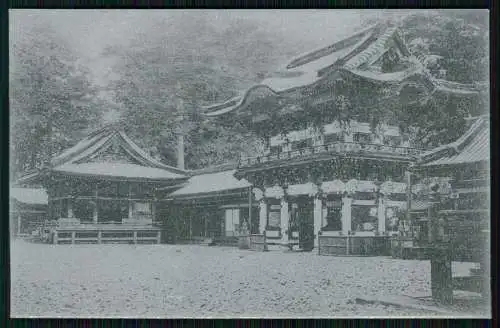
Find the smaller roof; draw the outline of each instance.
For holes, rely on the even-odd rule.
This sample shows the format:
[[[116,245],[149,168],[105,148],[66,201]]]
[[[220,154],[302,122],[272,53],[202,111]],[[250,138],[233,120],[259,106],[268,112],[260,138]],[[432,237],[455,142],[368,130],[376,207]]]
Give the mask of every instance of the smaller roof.
[[[252,185],[245,179],[239,180],[233,176],[237,170],[229,170],[227,171],[219,172],[207,174],[197,175],[190,178],[185,186],[170,194],[173,197],[209,193],[214,193],[224,191],[247,188]]]
[[[443,146],[438,147],[430,151],[423,154],[420,159],[420,164],[424,166],[444,166],[472,163],[484,161],[489,161],[490,157],[489,130],[489,123],[486,117],[480,117],[474,122],[470,128],[464,135],[454,142]]]
[[[134,164],[122,163],[102,163],[96,162],[94,163],[70,164],[64,164],[52,169],[55,170],[53,171],[83,175],[91,175],[128,178],[139,178],[155,180],[160,179],[176,179],[185,178],[185,176],[168,171],[163,169],[143,166]]]
[[[48,196],[45,190],[40,188],[24,188],[14,187],[10,189],[10,197],[16,200],[21,203],[33,205],[48,205]]]

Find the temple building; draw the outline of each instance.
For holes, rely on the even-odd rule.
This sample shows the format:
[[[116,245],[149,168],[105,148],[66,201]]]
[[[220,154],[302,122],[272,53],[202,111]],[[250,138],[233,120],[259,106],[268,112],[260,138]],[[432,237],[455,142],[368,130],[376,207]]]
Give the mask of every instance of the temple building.
[[[223,124],[233,124],[238,121],[267,141],[267,153],[254,158],[241,158],[235,177],[248,180],[253,186],[255,200],[259,202],[259,233],[264,234],[270,243],[307,250],[320,246],[320,254],[373,254],[382,252],[393,222],[392,217],[407,208],[407,168],[421,153],[417,140],[412,139],[412,135],[401,131],[394,117],[376,125],[365,121],[368,113],[387,105],[392,98],[396,103],[418,108],[426,99],[444,98],[451,107],[456,101],[472,105],[485,90],[483,85],[463,85],[433,78],[418,60],[410,54],[397,27],[384,23],[369,27],[341,41],[299,57],[288,64],[285,70],[267,78],[238,96],[223,103],[204,108],[204,115]]]
[[[165,165],[150,156],[142,150],[116,125],[109,125],[89,135],[74,146],[53,158],[49,166],[37,173],[23,177],[17,182],[22,184],[37,183],[43,185],[48,195],[48,219],[57,222],[54,243],[63,242],[102,242],[125,239],[135,242],[139,240],[159,242],[160,230],[156,213],[157,202],[154,191],[159,188],[173,188],[189,178],[186,171]]]
[[[489,297],[491,290],[491,273],[490,269],[491,253],[490,242],[491,238],[490,185],[491,176],[490,165],[490,127],[489,116],[484,115],[474,119],[468,131],[454,142],[437,148],[423,154],[418,160],[414,169],[416,180],[438,182],[438,204],[435,213],[435,217],[427,217],[424,223],[418,226],[425,228],[417,240],[418,246],[432,250],[437,247],[443,247],[449,251],[450,261],[475,262],[478,266],[472,269],[468,276],[453,277],[452,289],[469,291],[482,293],[484,297]],[[430,195],[428,191],[423,193]]]
[[[157,199],[164,199],[158,212],[164,218],[164,241],[171,243],[201,243],[219,245],[237,245],[242,222],[251,222],[249,229],[258,234],[258,203],[252,201],[251,184],[244,179],[240,180],[234,177],[235,172],[234,165],[230,164],[191,172],[192,176],[183,186],[174,191],[168,190],[157,190]]]

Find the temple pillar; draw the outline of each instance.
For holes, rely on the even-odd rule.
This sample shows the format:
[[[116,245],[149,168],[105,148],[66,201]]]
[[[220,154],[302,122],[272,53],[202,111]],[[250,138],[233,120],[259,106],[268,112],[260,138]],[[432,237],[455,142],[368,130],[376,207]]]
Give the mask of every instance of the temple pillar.
[[[351,229],[351,216],[352,204],[353,198],[349,195],[347,195],[343,197],[342,202],[342,232],[344,235],[348,235],[348,234]]]
[[[264,199],[262,199],[261,201],[260,199],[259,207],[260,211],[259,212],[259,231],[261,234],[265,234],[265,232],[267,224],[267,205]]]
[[[386,231],[386,212],[385,197],[384,195],[380,195],[378,199],[378,208],[377,212],[378,218],[378,232],[383,235]]]
[[[71,198],[68,199],[67,216],[69,218],[73,218],[74,213],[73,212],[73,199]]]
[[[17,235],[19,236],[21,233],[22,232],[21,227],[22,221],[21,216],[19,213],[17,216]]]
[[[289,226],[289,216],[288,201],[283,197],[281,200],[281,210],[280,214],[281,228],[281,243],[283,244],[287,244],[289,240],[289,233],[290,235]]]
[[[93,215],[93,223],[96,224],[98,223],[98,189],[98,184],[96,184],[95,195],[95,203]]]
[[[318,239],[319,233],[321,229],[323,226],[323,202],[321,198],[319,197],[315,197],[314,202],[314,247],[318,247]]]

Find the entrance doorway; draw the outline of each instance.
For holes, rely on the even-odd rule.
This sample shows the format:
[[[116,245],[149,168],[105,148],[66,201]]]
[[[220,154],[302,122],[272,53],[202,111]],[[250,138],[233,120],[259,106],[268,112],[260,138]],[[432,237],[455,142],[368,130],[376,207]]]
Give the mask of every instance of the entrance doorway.
[[[314,205],[313,200],[309,197],[300,197],[295,200],[294,205],[295,211],[292,212],[292,219],[295,226],[298,232],[298,238],[299,248],[305,251],[311,251],[314,247]]]

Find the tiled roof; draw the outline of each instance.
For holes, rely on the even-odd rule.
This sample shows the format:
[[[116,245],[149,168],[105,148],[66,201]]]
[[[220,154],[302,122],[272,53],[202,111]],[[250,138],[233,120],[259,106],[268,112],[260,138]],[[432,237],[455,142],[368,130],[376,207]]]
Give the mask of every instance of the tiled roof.
[[[53,158],[51,162],[51,169],[58,172],[81,175],[89,175],[131,178],[158,179],[172,179],[187,178],[188,171],[166,165],[153,158],[134,143],[117,124],[104,127],[92,133],[72,147],[66,150],[59,155]],[[102,153],[106,152],[113,147],[114,144],[124,151],[131,163],[123,163],[117,160],[109,159],[96,161],[95,157]]]
[[[490,138],[489,123],[486,117],[482,117],[477,119],[466,133],[456,141],[450,144],[442,146],[423,154],[419,162],[422,166],[432,166],[453,165],[486,161],[489,161],[490,155]]]
[[[299,57],[288,64],[286,72],[278,77],[270,77],[250,88],[238,96],[220,104],[204,107],[204,115],[211,117],[217,117],[244,108],[252,102],[250,95],[258,90],[265,91],[270,95],[285,97],[289,93],[294,90],[311,86],[328,76],[330,72],[337,71],[379,83],[399,84],[412,76],[418,75],[429,88],[448,93],[465,94],[476,94],[485,88],[475,85],[465,85],[434,79],[426,71],[421,63],[411,55],[406,47],[397,27],[383,24],[379,24],[369,27],[331,45],[311,52]],[[399,48],[404,64],[399,71],[385,73],[373,65],[377,60],[393,47]]]
[[[134,178],[157,180],[181,179],[186,176],[178,174],[159,168],[147,167],[140,165],[124,163],[83,163],[81,164],[64,164],[53,168],[54,171],[78,175],[91,176],[106,176],[111,177]]]
[[[235,170],[226,171],[207,174],[196,175],[190,178],[184,187],[181,188],[170,194],[170,196],[174,197],[210,193],[214,193],[224,191],[247,188],[252,185],[244,179],[240,180],[234,177]]]
[[[16,200],[21,203],[33,205],[48,205],[48,196],[45,190],[43,189],[23,188],[19,188],[15,187],[10,189],[10,197]]]

